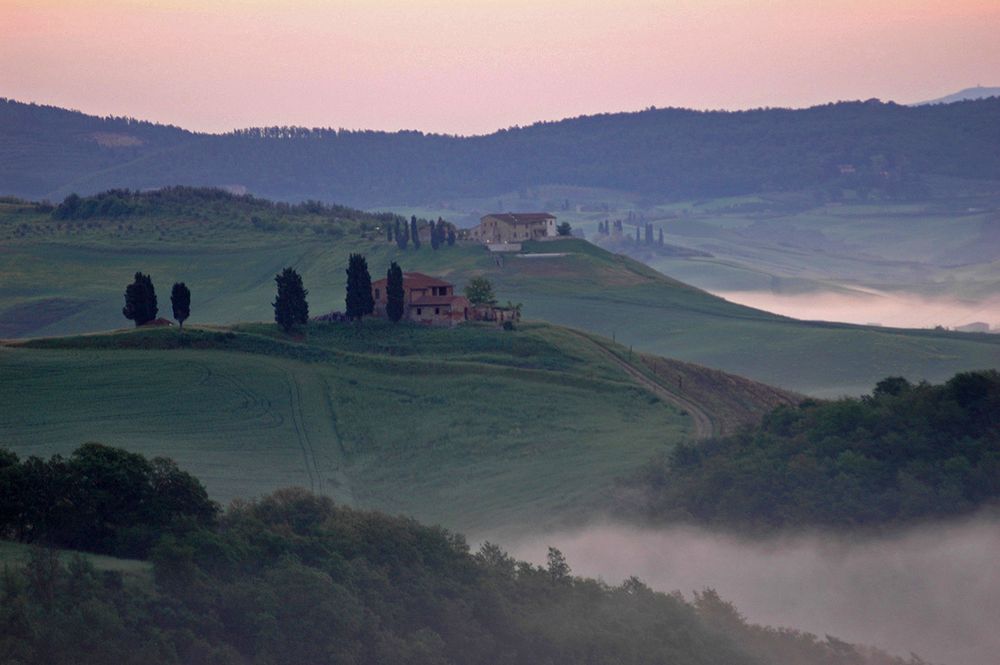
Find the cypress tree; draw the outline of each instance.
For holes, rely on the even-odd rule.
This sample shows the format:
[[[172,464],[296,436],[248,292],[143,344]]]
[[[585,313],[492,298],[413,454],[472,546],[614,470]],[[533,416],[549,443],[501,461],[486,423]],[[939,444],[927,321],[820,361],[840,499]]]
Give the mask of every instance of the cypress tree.
[[[663,247],[664,243],[664,239],[663,230],[661,226],[659,229],[658,242],[659,246]]]
[[[447,242],[448,246],[454,246],[456,239],[456,232],[454,226],[449,225],[447,233]]]
[[[346,299],[345,297],[346,314],[350,320],[361,320],[363,316],[370,314],[374,311],[374,301],[372,293],[371,279],[366,260],[363,255],[352,253],[349,258],[349,264],[347,270]]]
[[[292,267],[287,267],[274,278],[277,285],[277,295],[273,305],[275,313],[275,320],[287,333],[296,325],[304,325],[308,323],[308,305],[306,299],[308,292],[303,286],[302,278]]]
[[[430,236],[432,249],[437,250],[440,245],[439,226],[435,224],[434,220],[429,220]]]
[[[386,310],[386,314],[389,319],[394,322],[398,322],[403,316],[405,305],[405,296],[402,271],[396,262],[392,262],[387,273],[387,280],[386,293],[387,299]]]
[[[172,288],[171,295],[171,301],[174,319],[178,321],[180,327],[182,330],[184,321],[190,316],[190,291],[183,282],[181,283],[175,283]]]
[[[390,243],[393,242],[393,227],[387,224],[386,229],[386,241]]]
[[[415,251],[419,249],[421,244],[419,236],[417,219],[414,214],[411,218],[411,240],[413,244]]]
[[[137,327],[155,319],[158,311],[157,300],[154,287],[150,276],[136,271],[133,283],[128,285],[124,294],[125,304],[122,311],[125,318],[134,321]]]

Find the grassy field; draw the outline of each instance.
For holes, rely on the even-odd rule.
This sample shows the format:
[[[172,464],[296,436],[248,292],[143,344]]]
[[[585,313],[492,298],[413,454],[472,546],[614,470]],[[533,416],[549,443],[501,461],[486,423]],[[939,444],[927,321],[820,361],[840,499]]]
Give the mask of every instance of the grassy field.
[[[223,502],[293,485],[308,487],[350,504],[404,513],[466,531],[497,530],[523,523],[566,523],[594,511],[613,481],[688,435],[691,419],[634,384],[589,341],[552,326],[528,325],[512,333],[478,325],[451,331],[370,323],[361,330],[338,324],[313,325],[306,340],[290,340],[269,325],[240,326],[235,331],[162,329],[46,340],[0,349],[0,399],[6,405],[0,416],[5,445],[22,455],[67,453],[84,441],[96,440],[151,455],[169,455],[206,482],[213,497]]]
[[[303,274],[313,314],[343,308],[344,268],[350,251],[366,253],[373,276],[381,276],[392,259],[405,268],[443,276],[461,285],[473,274],[485,274],[494,282],[499,299],[523,303],[526,317],[580,328],[612,338],[637,350],[710,366],[792,390],[819,395],[860,394],[890,373],[938,382],[961,370],[999,366],[1000,336],[963,334],[801,322],[736,305],[666,277],[643,264],[574,239],[526,247],[527,252],[565,254],[549,258],[508,257],[499,266],[484,248],[473,245],[402,251],[382,240],[382,230],[299,221],[256,224],[215,210],[207,220],[184,216],[143,218],[124,221],[61,222],[26,208],[8,204],[0,213],[0,337],[74,334],[116,328],[129,323],[121,317],[122,292],[136,270],[150,273],[159,289],[161,314],[169,315],[169,284],[183,280],[193,289],[192,323],[226,324],[271,319],[275,272],[292,264]]]

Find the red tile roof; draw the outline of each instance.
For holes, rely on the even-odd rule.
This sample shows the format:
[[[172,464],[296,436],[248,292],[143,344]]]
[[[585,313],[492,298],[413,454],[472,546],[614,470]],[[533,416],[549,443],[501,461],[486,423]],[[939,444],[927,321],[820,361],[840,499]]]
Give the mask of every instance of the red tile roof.
[[[556,219],[556,217],[548,213],[492,213],[483,217],[491,217],[502,221],[509,224],[520,225],[544,223],[551,219]]]
[[[433,287],[454,287],[452,283],[417,272],[405,272],[403,275],[403,284],[404,290],[409,289],[419,289]],[[383,278],[372,282],[373,288],[386,286],[387,282],[387,278]]]

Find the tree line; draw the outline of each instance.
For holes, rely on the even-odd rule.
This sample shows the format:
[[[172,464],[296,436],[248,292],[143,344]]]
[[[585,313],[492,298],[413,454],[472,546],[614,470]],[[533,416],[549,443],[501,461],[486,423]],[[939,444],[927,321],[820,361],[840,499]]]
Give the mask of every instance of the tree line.
[[[272,304],[275,321],[286,333],[309,323],[308,292],[299,273],[290,265],[275,276],[276,296]],[[374,313],[375,303],[372,291],[372,282],[366,258],[361,253],[351,253],[346,271],[345,317],[350,321],[359,321]],[[157,299],[151,276],[137,271],[132,283],[127,286],[124,294],[125,302],[122,313],[138,327],[155,320],[158,312]],[[402,269],[394,260],[387,269],[386,306],[386,318],[395,323],[401,320],[405,311],[405,295]],[[483,277],[473,277],[465,288],[465,295],[474,306],[491,306],[497,303],[490,281]],[[191,312],[191,291],[182,281],[173,285],[171,293],[172,312],[182,329]],[[520,311],[520,305],[509,305],[513,309]]]
[[[67,459],[57,454],[46,460],[33,456],[21,461],[13,452],[0,448],[0,538],[126,557],[145,557],[156,542],[165,535],[213,523],[219,510],[199,481],[179,468],[172,460],[159,457],[149,460],[141,455],[95,443],[89,443],[77,448]]]
[[[418,218],[413,214],[408,224],[405,219],[397,218],[393,224],[386,224],[386,240],[390,243],[394,242],[400,250],[405,250],[411,243],[416,251],[422,246],[421,231],[427,229],[432,249],[436,250],[443,246],[453,246],[457,239],[457,228],[452,224],[438,217],[437,221]]]
[[[54,460],[57,473],[37,474],[32,482],[11,481],[11,469],[40,466],[35,458],[11,464],[12,455],[0,450],[0,507],[37,504],[39,487],[54,499],[45,508],[76,512],[59,523],[90,536],[83,542],[55,527],[33,541],[61,545],[98,543],[89,550],[139,557],[149,563],[151,576],[133,580],[114,570],[96,570],[90,559],[33,548],[23,566],[5,565],[0,575],[0,662],[24,665],[182,665],[294,665],[328,663],[424,665],[549,665],[683,662],[700,665],[904,665],[904,661],[833,639],[751,625],[729,604],[709,589],[688,600],[680,595],[655,592],[634,576],[617,585],[575,576],[565,556],[552,547],[541,566],[518,560],[488,541],[473,553],[462,536],[406,518],[352,509],[300,489],[279,490],[260,499],[234,501],[224,513],[205,499],[201,484],[167,460],[151,461],[124,451],[88,443],[66,460]],[[135,532],[148,533],[152,542],[138,551],[121,547]]]
[[[337,200],[365,208],[494,195],[555,182],[569,186],[609,188],[662,199],[714,198],[767,191],[807,191],[836,197],[846,188],[871,197],[901,199],[927,197],[927,176],[1000,180],[1000,156],[995,119],[1000,112],[1000,98],[935,106],[911,107],[874,100],[834,103],[802,110],[760,109],[734,112],[652,108],[639,112],[594,115],[501,130],[485,136],[461,137],[405,132],[342,131],[283,128],[251,129],[224,135],[198,135],[159,126],[114,123],[59,109],[0,102],[0,143],[8,151],[0,157],[0,176],[11,194],[37,199],[75,182],[90,182],[94,190],[127,187],[143,190],[183,182],[239,182],[260,195],[282,200]],[[140,140],[134,146],[110,149],[78,137],[107,132],[122,133]],[[401,164],[420,164],[420,169],[400,168]]]

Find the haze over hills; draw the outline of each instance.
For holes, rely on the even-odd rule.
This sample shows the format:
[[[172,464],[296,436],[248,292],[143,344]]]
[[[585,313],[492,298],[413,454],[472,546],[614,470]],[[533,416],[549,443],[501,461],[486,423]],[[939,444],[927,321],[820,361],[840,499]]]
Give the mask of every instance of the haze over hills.
[[[931,175],[1000,180],[1000,129],[994,119],[1000,114],[1000,100],[989,99],[955,104],[910,107],[876,101],[835,103],[802,110],[769,109],[735,112],[701,112],[673,108],[588,116],[507,129],[483,136],[463,137],[404,132],[313,130],[291,127],[248,129],[222,135],[201,134],[122,118],[100,118],[62,109],[4,100],[0,105],[0,193],[38,199],[59,200],[71,192],[86,194],[118,187],[144,189],[175,185],[224,186],[284,201],[316,199],[364,207],[425,203],[464,197],[492,196],[529,187],[550,184],[618,189],[657,199],[726,196],[762,191],[819,188],[843,176],[841,165],[851,165],[854,179],[871,179],[891,197],[905,198],[922,195],[921,177]]]

